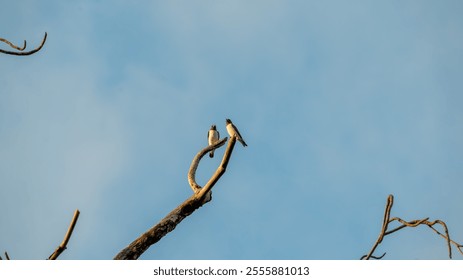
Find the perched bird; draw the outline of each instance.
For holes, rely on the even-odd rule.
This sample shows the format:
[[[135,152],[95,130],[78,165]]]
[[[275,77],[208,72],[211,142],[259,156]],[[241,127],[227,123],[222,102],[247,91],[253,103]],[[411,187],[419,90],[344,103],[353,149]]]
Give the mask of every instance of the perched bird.
[[[219,142],[219,137],[220,137],[219,133],[216,129],[216,125],[212,125],[209,131],[208,132],[207,139],[208,137],[208,144],[210,145],[215,144],[218,140]],[[213,158],[214,156],[214,150],[212,150],[209,154],[210,158]]]
[[[230,119],[226,119],[226,128],[229,135],[231,136],[235,135],[236,136],[238,141],[244,146],[242,147],[246,147],[247,145],[243,139],[235,125],[234,125]]]

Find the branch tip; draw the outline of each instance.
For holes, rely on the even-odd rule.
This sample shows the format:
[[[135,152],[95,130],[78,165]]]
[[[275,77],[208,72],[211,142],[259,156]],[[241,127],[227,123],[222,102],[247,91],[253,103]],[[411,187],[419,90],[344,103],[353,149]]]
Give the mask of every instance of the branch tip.
[[[69,227],[65,235],[63,240],[56,250],[52,253],[48,259],[51,260],[56,260],[61,253],[65,250],[67,249],[67,243],[68,243],[73,232],[75,226],[77,222],[80,212],[77,208],[75,211]]]

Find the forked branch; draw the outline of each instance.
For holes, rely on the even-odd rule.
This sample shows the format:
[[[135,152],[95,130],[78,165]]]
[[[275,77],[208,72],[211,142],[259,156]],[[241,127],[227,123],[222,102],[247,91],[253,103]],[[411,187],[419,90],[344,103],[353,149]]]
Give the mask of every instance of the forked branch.
[[[452,258],[452,251],[451,244],[453,244],[459,251],[463,256],[463,250],[462,252],[463,245],[460,244],[452,240],[450,237],[447,225],[442,220],[429,221],[429,218],[426,218],[418,220],[413,220],[408,222],[398,217],[390,218],[390,212],[392,208],[393,202],[393,195],[389,195],[388,198],[384,215],[382,228],[377,240],[368,254],[361,257],[361,259],[369,260],[370,259],[380,259],[385,256],[385,252],[382,256],[378,257],[372,256],[377,247],[382,241],[384,237],[406,227],[416,227],[420,225],[426,225],[429,227],[440,236],[446,240],[450,259]],[[399,222],[401,225],[393,229],[388,231],[388,227],[390,223],[395,221]],[[437,229],[433,228],[436,224],[440,224],[443,227],[445,234],[440,233]]]
[[[224,145],[227,139],[226,136],[225,138],[221,140],[216,142],[215,144],[208,146],[197,153],[197,154],[192,161],[188,174],[188,181],[194,193],[196,193],[202,188],[196,182],[195,175],[200,161],[205,154]]]
[[[12,48],[17,50],[19,51],[11,51],[0,49],[0,53],[8,54],[9,55],[24,56],[31,55],[39,51],[44,45],[47,38],[47,34],[46,31],[43,39],[40,45],[36,48],[32,50],[28,51],[24,51],[26,47],[26,40],[24,40],[24,45],[23,47],[19,47],[15,45],[9,41],[3,38],[0,38],[0,42],[2,42],[8,45]]]
[[[188,175],[188,181],[194,192],[194,194],[173,210],[157,224],[145,232],[117,254],[114,258],[116,260],[134,260],[139,258],[149,247],[157,242],[167,234],[175,229],[180,222],[200,207],[211,200],[211,189],[225,172],[233,150],[236,140],[236,136],[232,136],[229,141],[222,160],[216,171],[211,177],[204,187],[199,186],[195,180],[195,174],[201,158],[208,152],[221,146],[226,142],[226,138],[221,140],[216,143],[201,150],[194,158],[190,167]]]

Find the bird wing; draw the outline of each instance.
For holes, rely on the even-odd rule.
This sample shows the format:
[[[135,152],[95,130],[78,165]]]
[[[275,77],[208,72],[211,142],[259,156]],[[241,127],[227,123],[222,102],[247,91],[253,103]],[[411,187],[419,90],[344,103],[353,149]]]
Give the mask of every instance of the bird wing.
[[[239,132],[239,131],[234,124],[231,124],[233,129],[240,140],[241,138],[242,140],[242,137]]]

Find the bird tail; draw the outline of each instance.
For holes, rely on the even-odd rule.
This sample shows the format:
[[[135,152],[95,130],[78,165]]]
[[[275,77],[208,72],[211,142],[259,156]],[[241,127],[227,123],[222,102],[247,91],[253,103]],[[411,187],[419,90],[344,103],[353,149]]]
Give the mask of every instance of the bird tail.
[[[248,146],[247,145],[244,140],[240,139],[238,139],[241,143],[243,146],[244,147]]]

